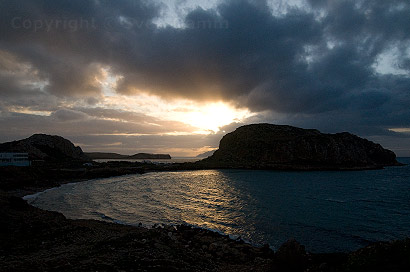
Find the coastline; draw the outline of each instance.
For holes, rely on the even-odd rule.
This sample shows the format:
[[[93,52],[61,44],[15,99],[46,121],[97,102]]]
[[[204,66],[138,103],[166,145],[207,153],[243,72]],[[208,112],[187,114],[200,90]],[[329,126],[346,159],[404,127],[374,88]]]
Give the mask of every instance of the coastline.
[[[410,239],[398,241],[376,243],[353,252],[340,253],[312,254],[305,251],[304,247],[292,239],[274,252],[266,245],[262,247],[255,247],[241,240],[233,240],[228,236],[208,230],[184,225],[178,226],[159,226],[152,228],[124,225],[94,220],[71,220],[56,212],[50,212],[33,207],[21,198],[23,193],[40,193],[45,190],[54,189],[47,186],[79,182],[89,179],[82,178],[72,179],[65,177],[50,183],[36,182],[37,187],[15,189],[0,193],[0,201],[2,205],[1,219],[2,233],[0,252],[0,265],[7,271],[29,270],[33,264],[42,265],[45,270],[89,270],[93,269],[101,271],[112,270],[159,270],[171,267],[176,271],[307,271],[378,271],[395,271],[392,267],[396,267],[396,271],[406,271],[410,266]],[[123,169],[116,171],[95,171],[91,176],[95,178],[104,178],[108,174],[119,175],[144,173],[155,169],[130,168],[127,165],[128,172]],[[24,249],[28,243],[28,249]]]

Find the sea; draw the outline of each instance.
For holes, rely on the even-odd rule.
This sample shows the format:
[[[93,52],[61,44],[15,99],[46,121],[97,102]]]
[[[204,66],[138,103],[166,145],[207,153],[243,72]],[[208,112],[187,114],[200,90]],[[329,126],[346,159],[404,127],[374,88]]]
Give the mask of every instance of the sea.
[[[410,165],[398,167],[388,167],[380,170],[358,171],[324,171],[302,172],[236,170],[211,170],[159,172],[91,180],[79,183],[66,184],[37,194],[24,197],[30,204],[43,209],[61,212],[68,218],[77,219],[93,219],[132,225],[141,224],[150,228],[155,224],[169,224],[174,225],[185,224],[213,230],[256,245],[269,244],[274,250],[289,239],[294,238],[305,246],[307,250],[314,253],[343,252],[355,250],[377,241],[387,241],[410,237]],[[398,158],[400,162],[410,164],[410,158]]]

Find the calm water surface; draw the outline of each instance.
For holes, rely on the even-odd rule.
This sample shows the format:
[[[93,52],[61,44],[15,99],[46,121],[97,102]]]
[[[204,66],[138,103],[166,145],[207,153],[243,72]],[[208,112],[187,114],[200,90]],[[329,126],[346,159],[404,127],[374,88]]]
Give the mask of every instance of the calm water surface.
[[[25,198],[33,205],[44,209],[58,211],[70,218],[88,218],[130,224],[142,223],[148,226],[158,223],[175,224],[185,223],[220,231],[227,234],[238,235],[256,244],[268,243],[275,248],[290,238],[295,238],[313,252],[324,252],[353,250],[366,245],[373,241],[399,239],[410,236],[410,166],[390,167],[383,170],[350,172],[292,172],[229,170],[212,170],[152,173],[94,180],[80,183],[65,185]],[[410,163],[410,158],[400,158],[401,162]]]

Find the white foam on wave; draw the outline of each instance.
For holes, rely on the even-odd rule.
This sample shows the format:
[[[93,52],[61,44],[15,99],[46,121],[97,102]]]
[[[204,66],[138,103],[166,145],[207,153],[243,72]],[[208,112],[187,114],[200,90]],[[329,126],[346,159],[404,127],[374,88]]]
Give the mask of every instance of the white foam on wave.
[[[28,195],[22,197],[22,199],[27,201],[30,202],[34,201],[38,196],[46,192],[56,189],[58,187],[53,187],[55,188],[51,188],[43,191]]]
[[[52,191],[64,186],[71,186],[77,183],[65,183],[67,184],[60,185],[56,187],[50,188],[43,191],[32,194],[27,195],[22,197],[22,199],[28,201],[30,203],[32,202],[40,196],[40,195],[50,191]]]

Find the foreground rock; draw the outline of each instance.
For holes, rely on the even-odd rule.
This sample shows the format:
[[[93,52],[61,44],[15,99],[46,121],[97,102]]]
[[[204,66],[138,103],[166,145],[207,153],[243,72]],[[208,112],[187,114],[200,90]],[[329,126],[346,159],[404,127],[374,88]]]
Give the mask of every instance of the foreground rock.
[[[19,152],[28,153],[30,160],[40,160],[49,162],[80,161],[89,161],[90,159],[85,155],[80,147],[76,146],[71,142],[63,137],[51,135],[41,134],[35,134],[30,137],[22,140],[21,140],[0,144],[0,152]]]
[[[392,151],[385,149],[380,145],[346,132],[334,134],[325,134],[313,129],[304,129],[288,126],[265,124],[254,124],[240,127],[233,132],[224,136],[220,142],[219,148],[212,156],[197,163],[198,167],[211,168],[234,168],[257,169],[304,170],[340,170],[371,169],[380,168],[384,166],[400,165],[396,160],[396,156]]]

